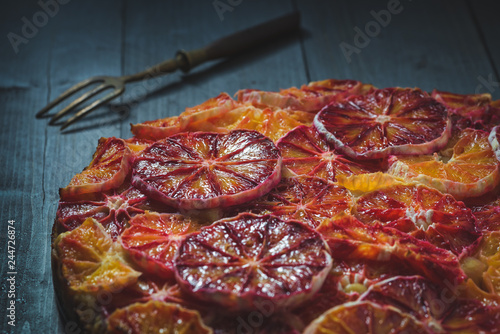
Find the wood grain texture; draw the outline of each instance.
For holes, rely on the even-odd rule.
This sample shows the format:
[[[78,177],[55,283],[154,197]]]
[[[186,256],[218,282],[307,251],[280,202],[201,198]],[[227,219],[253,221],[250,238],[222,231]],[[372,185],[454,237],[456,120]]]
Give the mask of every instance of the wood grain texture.
[[[232,94],[242,87],[275,90],[327,78],[352,78],[380,86],[418,86],[428,90],[435,88],[472,94],[480,83],[478,77],[492,74],[497,82],[500,54],[498,39],[500,25],[487,1],[401,1],[402,11],[391,16],[390,23],[347,61],[339,45],[343,42],[353,45],[357,27],[364,30],[367,23],[375,20],[371,12],[387,9],[388,1],[308,1],[304,0],[242,1],[220,16],[211,1],[151,1],[109,0],[71,1],[59,8],[27,43],[20,45],[16,54],[6,36],[10,31],[22,36],[23,17],[29,20],[42,9],[36,0],[21,0],[4,5],[0,15],[0,123],[4,127],[0,133],[1,154],[0,185],[0,244],[6,245],[6,224],[9,219],[16,220],[17,238],[17,320],[15,328],[7,326],[4,313],[0,322],[0,333],[63,333],[54,298],[50,268],[50,233],[57,206],[58,190],[87,165],[100,137],[120,136],[126,138],[131,136],[129,124],[174,115],[224,91]],[[128,86],[125,95],[110,105],[99,109],[61,135],[58,127],[47,126],[47,119],[34,119],[34,113],[71,85],[91,76],[105,74],[114,75],[131,74],[173,56],[177,50],[197,48],[230,33],[296,10],[300,10],[303,30],[301,34],[285,38],[231,59],[207,63],[188,74],[178,73]],[[2,246],[0,253],[0,308],[5,309],[8,301],[6,293],[6,249]],[[499,98],[500,88],[495,88],[492,96]]]
[[[187,107],[196,105],[222,92],[233,94],[239,89],[244,87],[276,90],[291,84],[300,84],[306,82],[298,36],[292,36],[284,40],[278,41],[257,50],[252,50],[231,59],[206,63],[186,74],[179,72],[132,85],[123,99],[126,108],[130,110],[130,118],[126,120],[133,123],[176,115],[183,111]],[[244,29],[282,15],[293,10],[290,0],[268,2],[262,1],[244,1],[231,11],[224,12],[221,20],[211,2],[187,1],[178,3],[174,10],[164,2],[154,1],[144,5],[133,1],[127,2],[124,59],[124,73],[132,73],[153,65],[158,62],[174,56],[178,49],[190,50],[198,48],[233,32]],[[129,129],[124,129],[122,135],[126,137],[131,135]],[[157,23],[154,25],[145,23],[150,20]]]
[[[395,1],[342,1],[317,3],[298,0],[298,7],[303,13],[303,24],[306,30],[316,32],[305,39],[305,52],[312,81],[330,77],[351,78],[371,83],[379,87],[399,86],[408,87],[420,87],[426,90],[438,89],[464,93],[473,93],[477,85],[477,76],[481,73],[490,73],[493,69],[488,61],[477,61],[488,57],[480,40],[472,18],[464,1],[443,1],[430,3],[425,1],[397,1],[397,14],[391,14],[389,18],[383,20],[385,27],[376,20],[375,16],[382,16],[381,11],[388,12],[388,4]],[[341,42],[359,49],[346,58],[341,48]],[[356,37],[364,34],[366,38]]]
[[[500,12],[500,3],[494,1],[486,0],[472,1],[468,1],[469,8],[477,28],[479,37],[488,57],[488,61],[491,65],[491,72],[478,73],[476,90],[481,93],[490,93],[494,99],[500,99],[500,42],[499,38],[500,34],[500,26],[498,16]]]

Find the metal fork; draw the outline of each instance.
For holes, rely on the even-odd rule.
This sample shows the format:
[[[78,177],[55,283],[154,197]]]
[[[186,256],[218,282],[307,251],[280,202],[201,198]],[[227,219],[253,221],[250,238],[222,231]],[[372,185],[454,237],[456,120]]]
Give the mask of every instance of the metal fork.
[[[214,41],[202,48],[189,51],[179,50],[174,59],[169,59],[139,73],[119,77],[105,76],[92,77],[77,84],[67,90],[37,113],[35,117],[40,118],[50,110],[63,101],[84,88],[96,84],[100,84],[83,94],[53,116],[49,122],[50,126],[80,105],[105,90],[113,89],[110,93],[90,104],[77,112],[62,125],[61,131],[102,105],[121,95],[125,90],[126,83],[148,79],[172,72],[178,69],[187,72],[196,66],[208,61],[232,56],[257,45],[271,40],[299,28],[300,14],[295,12],[284,16],[238,32]]]

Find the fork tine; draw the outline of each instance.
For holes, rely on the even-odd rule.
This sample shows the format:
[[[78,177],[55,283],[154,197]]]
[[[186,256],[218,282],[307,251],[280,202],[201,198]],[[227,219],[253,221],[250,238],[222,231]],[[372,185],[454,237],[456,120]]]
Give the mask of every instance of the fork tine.
[[[98,86],[87,92],[76,99],[74,101],[54,115],[49,122],[49,125],[54,125],[56,121],[68,113],[82,103],[88,99],[105,90],[109,88],[114,88],[114,86],[110,85],[102,84]]]
[[[68,89],[48,104],[36,114],[36,117],[39,118],[55,106],[68,97],[73,94],[85,87],[95,82],[98,82],[103,81],[102,77],[94,77],[87,79],[76,84]]]
[[[73,123],[77,121],[79,119],[83,117],[98,107],[113,99],[123,93],[124,89],[124,87],[120,87],[120,88],[114,90],[102,98],[98,100],[95,101],[91,104],[79,111],[69,119],[65,122],[61,128],[61,130],[63,130]]]

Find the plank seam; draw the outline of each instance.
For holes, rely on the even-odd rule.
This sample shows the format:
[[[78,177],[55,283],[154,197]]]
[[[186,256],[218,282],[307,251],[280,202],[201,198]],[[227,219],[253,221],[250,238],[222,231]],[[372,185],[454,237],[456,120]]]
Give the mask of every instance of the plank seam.
[[[120,66],[121,76],[125,75],[125,62],[126,40],[126,13],[127,15],[126,4],[127,0],[122,0],[121,17],[122,24],[121,25],[121,55],[120,59],[121,63]],[[123,138],[124,132],[124,122],[120,122],[120,129],[119,131]],[[120,103],[123,103],[123,96],[119,96]]]
[[[304,65],[305,72],[308,84],[310,82],[311,82],[310,70],[309,69],[307,56],[305,48],[304,37],[304,33],[301,25],[299,35],[301,53]],[[297,0],[291,0],[294,11],[298,11],[298,9]]]
[[[484,48],[489,62],[492,68],[496,78],[498,80],[500,79],[500,75],[498,69],[495,64],[491,51],[489,47],[483,30],[482,29],[478,19],[477,14],[474,9],[470,2],[470,0],[466,0],[466,4],[469,12],[471,16],[471,18],[479,36],[479,39]]]

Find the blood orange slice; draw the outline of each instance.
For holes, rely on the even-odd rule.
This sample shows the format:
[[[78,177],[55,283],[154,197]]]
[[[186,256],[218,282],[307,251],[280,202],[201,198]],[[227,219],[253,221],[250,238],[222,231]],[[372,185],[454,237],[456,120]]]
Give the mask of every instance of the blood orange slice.
[[[171,280],[160,278],[153,278],[144,274],[138,278],[137,282],[126,287],[118,293],[113,294],[113,298],[107,305],[103,305],[105,308],[105,314],[110,314],[117,309],[122,308],[135,303],[146,303],[150,301],[158,301],[178,304],[184,307],[195,309],[198,304],[194,304],[191,299],[187,298],[185,294],[183,294],[175,280]]]
[[[135,161],[132,182],[135,186],[154,199],[181,209],[205,209],[240,204],[254,199],[261,196],[269,191],[280,181],[282,160],[279,151],[270,139],[255,131],[235,130],[227,134],[205,133],[182,133],[157,142],[145,150]]]
[[[84,292],[95,293],[102,290],[109,291],[117,291],[127,286],[136,282],[141,273],[136,271],[129,266],[123,258],[121,247],[113,241],[103,228],[102,225],[92,218],[88,218],[77,228],[71,231],[60,234],[54,242],[54,253],[60,265],[59,271],[66,281],[69,287],[73,290]]]
[[[137,215],[129,221],[129,226],[120,237],[123,248],[125,249],[132,261],[148,273],[168,278],[173,277],[173,260],[180,243],[184,238],[186,234],[196,231],[201,227],[191,219],[186,216],[178,214],[162,214],[146,212],[145,214]]]
[[[500,197],[481,205],[472,207],[473,214],[476,218],[479,229],[483,231],[500,231]]]
[[[314,124],[320,133],[324,134],[327,140],[333,144],[336,149],[352,158],[359,159],[367,159],[382,158],[392,154],[403,155],[428,154],[440,149],[445,146],[451,134],[451,123],[445,106],[437,102],[419,89],[388,88],[377,90],[366,95],[353,96],[342,102],[330,104],[319,112],[315,117]]]
[[[131,125],[131,132],[137,137],[143,139],[158,140],[184,131],[187,125],[189,125],[191,122],[202,121],[214,116],[223,114],[234,108],[238,105],[227,93],[222,93],[216,97],[212,98],[197,106],[190,108],[186,108],[186,110],[178,116],[175,116]]]
[[[219,221],[189,236],[182,242],[175,262],[176,278],[182,289],[189,293],[195,298],[224,306],[231,311],[256,309],[259,304],[269,301],[278,309],[296,306],[305,301],[320,288],[332,264],[328,248],[319,234],[301,223],[293,221],[284,221],[269,215],[261,216],[245,213],[233,218]]]
[[[477,301],[463,299],[460,295],[458,289],[453,285],[443,288],[436,286],[420,277],[394,277],[378,283],[371,286],[367,292],[359,298],[363,301],[370,301],[382,305],[390,305],[412,315],[424,324],[435,333],[493,333],[500,329],[500,316],[498,307],[488,307]]]
[[[264,309],[264,313],[253,311],[239,314],[236,317],[233,315],[220,316],[213,322],[206,320],[210,327],[214,329],[214,333],[221,334],[244,334],[248,333],[255,334],[301,334],[303,333],[296,328],[303,328],[301,321],[288,313],[283,312],[283,314],[272,314],[269,318],[266,312]]]
[[[326,333],[345,334],[364,334],[368,333],[373,334],[400,333],[432,333],[425,325],[409,314],[404,313],[392,306],[384,305],[380,305],[367,301],[346,303],[331,309],[314,321],[305,329],[304,334],[322,334]]]
[[[500,231],[486,232],[479,247],[478,258],[481,261],[486,265],[482,275],[482,282],[480,282],[480,287],[486,291],[500,296]]]
[[[488,141],[495,155],[500,162],[500,128],[499,126],[495,126],[490,133],[488,137]]]
[[[299,126],[288,133],[277,142],[277,147],[280,149],[284,166],[294,175],[306,175],[319,177],[327,180],[336,181],[337,175],[349,176],[354,174],[369,173],[368,168],[337,153],[331,144],[330,144],[318,133],[314,127]]]
[[[303,85],[300,89],[294,87],[287,89],[283,89],[278,92],[271,92],[249,89],[237,91],[238,101],[249,102],[255,105],[265,107],[270,106],[310,112],[316,112],[326,105],[334,101],[340,100],[350,95],[357,94],[361,94],[373,89],[373,86],[360,83],[362,82],[351,80],[337,80],[332,79],[312,82],[307,85]]]
[[[439,247],[449,250],[458,255],[468,248],[479,238],[480,234],[476,232],[475,219],[470,209],[461,202],[456,201],[451,195],[443,194],[436,190],[422,185],[413,185],[397,184],[367,193],[358,198],[353,209],[357,218],[366,224],[381,223],[398,229],[420,239],[426,240]]]
[[[314,115],[303,111],[277,109],[273,110],[269,108],[260,109],[250,105],[244,105],[228,112],[220,114],[205,120],[190,123],[185,130],[194,131],[207,131],[212,132],[225,133],[235,129],[240,129],[255,130],[276,141],[286,134],[290,130],[302,124],[311,125],[313,121]]]
[[[457,257],[448,251],[437,247],[425,241],[420,240],[396,229],[378,225],[369,226],[362,223],[353,217],[347,216],[339,219],[325,221],[317,228],[330,247],[334,261],[341,261],[374,264],[382,269],[388,266],[391,273],[401,275],[412,275],[419,274],[435,282],[439,283],[446,279],[451,282],[460,282],[466,277],[460,267]]]
[[[441,320],[441,325],[444,333],[492,333],[490,334],[500,333],[500,307],[496,306],[486,306],[475,300],[460,300],[447,315],[446,317]]]
[[[307,302],[293,311],[302,321],[306,325],[310,323],[328,310],[339,305],[357,300],[362,293],[375,281],[380,277],[375,278],[369,274],[370,271],[374,271],[375,267],[380,268],[376,265],[372,266],[371,264],[353,261],[350,263],[336,259],[331,271],[320,290]]]
[[[458,199],[479,196],[493,190],[500,180],[499,163],[488,141],[488,133],[479,130],[467,129],[457,134],[450,142],[446,150],[430,155],[424,155],[416,157],[391,157],[388,173],[400,177],[428,185],[444,193],[449,193]]]
[[[108,317],[108,333],[146,334],[169,333],[196,334],[210,334],[214,332],[204,324],[198,312],[190,310],[173,303],[167,303],[159,301],[152,301],[145,303],[136,303],[115,311]]]
[[[491,105],[492,102],[491,95],[487,93],[483,94],[458,94],[447,92],[434,90],[432,93],[432,97],[441,103],[445,105],[450,112],[455,128],[462,130],[468,128],[487,129],[491,129],[491,127],[500,123],[500,118],[499,111]]]
[[[85,194],[101,192],[119,187],[123,182],[129,173],[133,156],[131,151],[122,139],[111,137],[113,138],[100,138],[96,151],[90,164],[81,173],[74,176],[67,187],[59,189],[60,197],[65,200],[79,199]]]
[[[125,142],[129,148],[134,154],[138,154],[146,148],[154,143],[154,141],[135,137],[131,137],[131,138],[125,140]]]
[[[156,205],[152,204],[144,194],[132,186],[124,187],[125,190],[119,189],[105,193],[100,194],[96,199],[92,200],[68,201],[60,201],[57,213],[57,218],[58,226],[63,231],[72,230],[79,226],[89,217],[93,218],[100,222],[104,227],[107,233],[111,235],[113,239],[122,233],[127,223],[134,215],[142,213],[148,209],[155,209],[161,211],[173,211],[173,209],[166,206],[160,208]]]
[[[259,214],[272,214],[286,220],[299,220],[314,228],[320,225],[323,220],[333,218],[342,213],[349,213],[352,205],[352,197],[348,191],[344,188],[335,183],[326,181],[322,179],[308,176],[299,176],[290,178],[283,178],[281,183],[268,194],[258,199],[249,205],[246,209]]]

